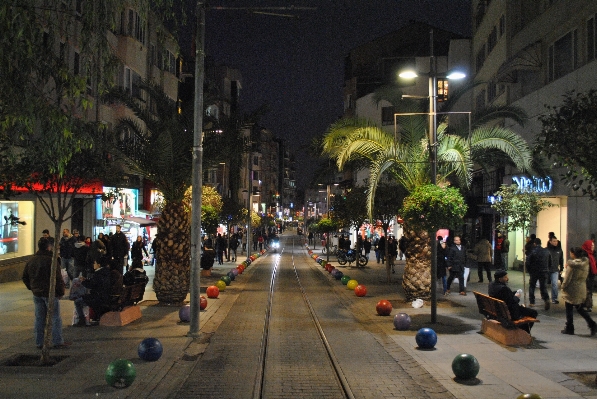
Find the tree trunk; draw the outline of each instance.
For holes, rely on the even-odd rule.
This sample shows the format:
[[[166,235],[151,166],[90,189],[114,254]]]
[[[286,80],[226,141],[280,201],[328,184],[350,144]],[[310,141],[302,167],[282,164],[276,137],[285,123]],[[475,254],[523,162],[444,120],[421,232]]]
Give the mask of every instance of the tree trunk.
[[[407,239],[406,254],[407,252],[406,263],[402,285],[405,292],[406,300],[411,301],[418,298],[425,299],[429,299],[431,292],[431,242],[428,233],[424,231],[415,231],[405,228],[404,235]]]
[[[158,301],[162,303],[182,303],[189,292],[190,282],[190,214],[181,203],[167,203],[163,210],[158,225],[158,233],[156,237],[158,241],[158,249],[155,275],[153,286]]]
[[[44,338],[41,355],[40,363],[45,365],[51,363],[51,360],[49,350],[51,346],[52,336],[52,317],[55,311],[54,301],[56,290],[56,273],[59,266],[57,260],[57,248],[59,244],[62,222],[55,222],[54,225],[55,229],[54,234],[54,242],[51,267],[49,292],[47,313],[44,328]]]

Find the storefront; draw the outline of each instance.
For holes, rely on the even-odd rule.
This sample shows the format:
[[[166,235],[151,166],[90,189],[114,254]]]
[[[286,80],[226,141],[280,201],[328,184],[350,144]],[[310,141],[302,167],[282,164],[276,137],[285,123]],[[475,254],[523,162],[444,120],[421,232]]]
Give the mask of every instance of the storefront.
[[[8,259],[32,255],[35,251],[34,212],[35,208],[34,201],[0,201],[0,220],[2,223],[0,233],[0,261]]]

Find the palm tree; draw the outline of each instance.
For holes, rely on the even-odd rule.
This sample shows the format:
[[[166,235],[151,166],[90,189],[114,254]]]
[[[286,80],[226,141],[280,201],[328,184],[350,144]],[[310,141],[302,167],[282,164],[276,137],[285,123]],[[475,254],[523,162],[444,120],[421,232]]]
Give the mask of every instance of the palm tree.
[[[427,121],[425,116],[399,117],[400,137],[395,137],[367,120],[355,118],[341,120],[331,125],[324,138],[323,153],[336,160],[337,167],[341,170],[352,160],[365,160],[370,170],[367,204],[369,214],[373,214],[376,189],[383,179],[392,179],[410,192],[415,188],[431,182],[428,148]],[[509,106],[488,108],[474,115],[470,133],[468,125],[449,126],[447,118],[440,119],[437,129],[437,181],[439,185],[456,184],[462,187],[469,187],[475,162],[485,168],[504,162],[513,163],[520,171],[531,170],[532,153],[524,139],[511,130],[494,124],[498,120],[508,117],[522,125],[526,114],[520,109]],[[415,231],[404,226],[409,245],[403,285],[408,298],[426,296],[430,293],[430,238],[427,232]],[[424,112],[420,105],[413,101],[399,100],[401,96],[394,93],[390,101],[399,112]],[[447,111],[453,102],[449,102],[441,111]]]
[[[183,113],[178,112],[176,101],[168,97],[160,86],[147,82],[141,82],[139,87],[146,93],[150,100],[151,107],[140,106],[139,100],[125,93],[113,91],[106,99],[123,102],[132,111],[137,118],[123,118],[115,129],[116,155],[132,172],[143,176],[153,182],[164,198],[164,204],[158,224],[157,243],[157,261],[153,288],[159,301],[165,303],[179,303],[184,300],[189,290],[190,282],[190,209],[185,201],[185,193],[191,184],[193,134],[192,119]]]

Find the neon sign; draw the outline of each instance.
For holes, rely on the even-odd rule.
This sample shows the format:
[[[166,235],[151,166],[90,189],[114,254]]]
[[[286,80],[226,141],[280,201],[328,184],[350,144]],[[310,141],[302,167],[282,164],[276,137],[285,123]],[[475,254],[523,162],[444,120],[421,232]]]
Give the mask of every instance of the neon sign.
[[[530,192],[542,194],[551,192],[553,187],[553,180],[549,177],[542,178],[533,176],[529,178],[525,176],[513,176],[512,179],[514,183],[518,186],[519,192]]]

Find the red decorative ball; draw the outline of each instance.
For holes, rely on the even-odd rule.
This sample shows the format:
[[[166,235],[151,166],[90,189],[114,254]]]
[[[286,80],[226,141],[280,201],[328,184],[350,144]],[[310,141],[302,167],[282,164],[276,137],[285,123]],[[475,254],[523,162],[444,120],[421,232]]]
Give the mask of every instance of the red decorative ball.
[[[219,288],[215,286],[209,286],[206,290],[206,291],[208,298],[212,298],[213,299],[218,298],[219,294]]]
[[[392,304],[387,300],[381,300],[377,303],[376,308],[376,310],[379,316],[387,316],[391,314],[392,308]]]
[[[204,297],[206,296],[200,296],[200,310],[202,310],[206,309],[208,303],[207,298]]]
[[[366,296],[367,292],[366,286],[359,284],[355,287],[354,291],[357,297],[362,297]]]

